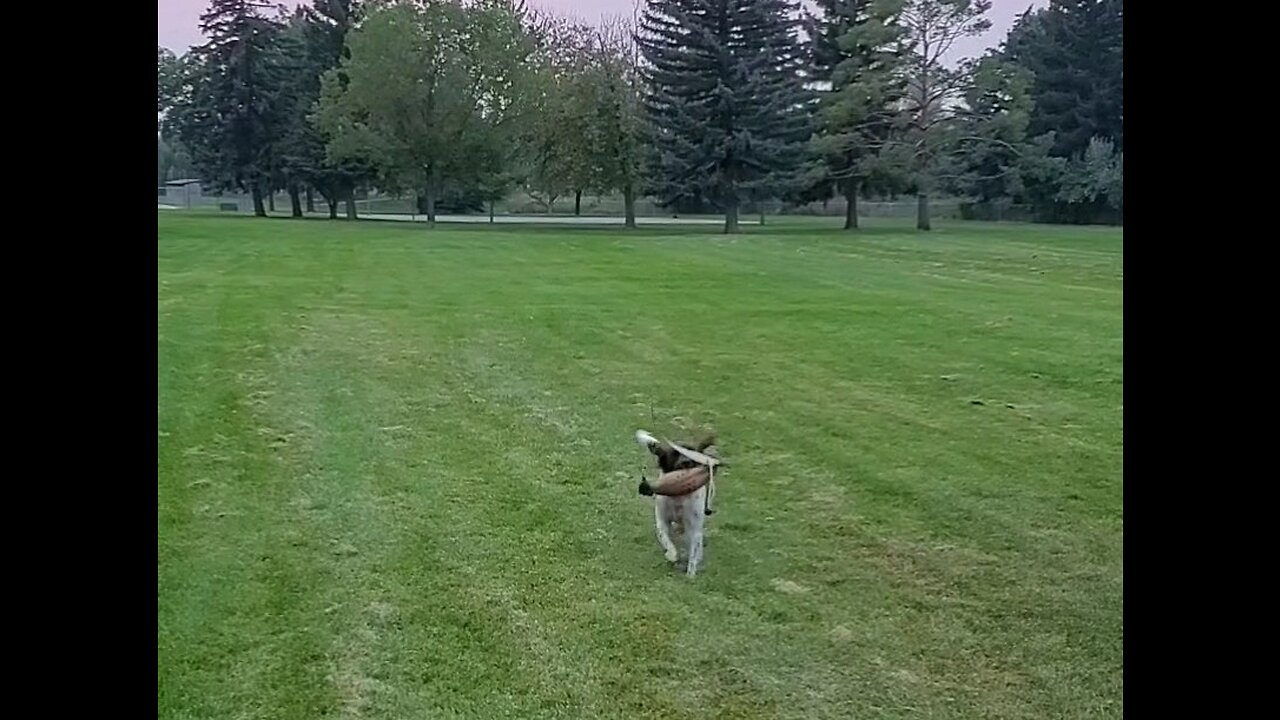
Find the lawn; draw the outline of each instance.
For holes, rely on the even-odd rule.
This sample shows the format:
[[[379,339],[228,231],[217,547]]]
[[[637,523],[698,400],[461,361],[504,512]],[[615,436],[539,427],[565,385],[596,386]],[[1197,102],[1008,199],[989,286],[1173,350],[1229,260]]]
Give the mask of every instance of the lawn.
[[[1122,707],[1123,246],[1120,230],[955,223],[925,235],[884,221],[855,236],[831,229],[835,221],[780,221],[730,237],[703,229],[453,228],[158,213],[158,701],[160,719],[480,718],[1120,718]],[[683,426],[716,428],[731,468],[721,477],[702,573],[691,582],[667,565],[654,536],[651,500],[635,494],[640,472],[651,464],[630,437],[637,427],[669,435]]]

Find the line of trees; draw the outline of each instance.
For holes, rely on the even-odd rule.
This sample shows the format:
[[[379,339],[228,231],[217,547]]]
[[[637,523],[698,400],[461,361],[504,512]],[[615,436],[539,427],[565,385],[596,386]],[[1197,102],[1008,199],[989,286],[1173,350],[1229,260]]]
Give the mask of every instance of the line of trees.
[[[1122,220],[1122,0],[1058,0],[1021,16],[1001,46],[980,57],[949,61],[957,41],[986,32],[990,0],[816,0],[814,10],[801,11],[794,0],[650,0],[636,18],[616,18],[593,26],[526,8],[521,0],[315,0],[290,13],[248,0],[212,0],[200,21],[207,41],[180,57],[158,48],[160,174],[190,168],[216,187],[250,193],[259,216],[270,211],[276,191],[288,191],[294,217],[312,211],[318,194],[336,219],[340,203],[355,218],[354,195],[360,187],[411,195],[432,224],[438,211],[478,212],[519,187],[553,211],[557,199],[571,199],[578,214],[584,193],[622,193],[627,226],[634,226],[636,197],[645,194],[677,212],[724,212],[726,233],[736,231],[740,208],[770,200],[799,204],[840,196],[847,201],[846,228],[856,228],[858,198],[915,194],[918,228],[930,229],[929,198],[941,193],[966,197],[978,217],[1007,202],[1031,205],[1041,221],[1118,222]]]

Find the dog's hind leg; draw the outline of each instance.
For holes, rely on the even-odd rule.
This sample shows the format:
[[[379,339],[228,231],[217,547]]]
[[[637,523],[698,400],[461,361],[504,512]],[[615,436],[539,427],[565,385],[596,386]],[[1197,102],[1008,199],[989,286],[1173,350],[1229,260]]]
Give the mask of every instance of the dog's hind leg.
[[[670,536],[669,525],[666,520],[662,501],[660,499],[654,502],[655,514],[655,522],[658,539],[664,550],[664,555],[668,562],[675,563],[678,559],[678,550]]]

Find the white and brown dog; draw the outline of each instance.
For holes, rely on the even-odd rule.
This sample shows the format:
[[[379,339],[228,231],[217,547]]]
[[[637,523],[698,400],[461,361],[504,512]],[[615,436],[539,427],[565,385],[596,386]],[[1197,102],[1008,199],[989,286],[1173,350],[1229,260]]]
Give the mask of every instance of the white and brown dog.
[[[658,539],[669,562],[676,563],[680,555],[672,537],[673,533],[683,536],[686,546],[686,576],[695,577],[703,556],[703,535],[705,520],[714,512],[712,505],[715,493],[714,471],[721,464],[714,447],[714,437],[709,437],[697,443],[685,444],[659,440],[643,430],[638,430],[635,435],[636,441],[654,455],[664,478],[680,471],[699,470],[706,472],[700,475],[703,482],[695,481],[693,490],[687,491],[682,487],[672,492],[662,486],[661,480],[654,485],[642,478],[639,488],[639,494],[655,497],[655,522]]]

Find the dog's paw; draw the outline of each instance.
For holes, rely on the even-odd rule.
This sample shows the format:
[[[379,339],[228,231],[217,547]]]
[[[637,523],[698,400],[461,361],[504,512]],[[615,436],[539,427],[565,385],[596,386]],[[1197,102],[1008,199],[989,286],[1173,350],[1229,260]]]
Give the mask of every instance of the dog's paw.
[[[676,563],[678,560],[678,551],[674,549],[669,550],[665,551],[664,555],[667,561],[671,563]]]

